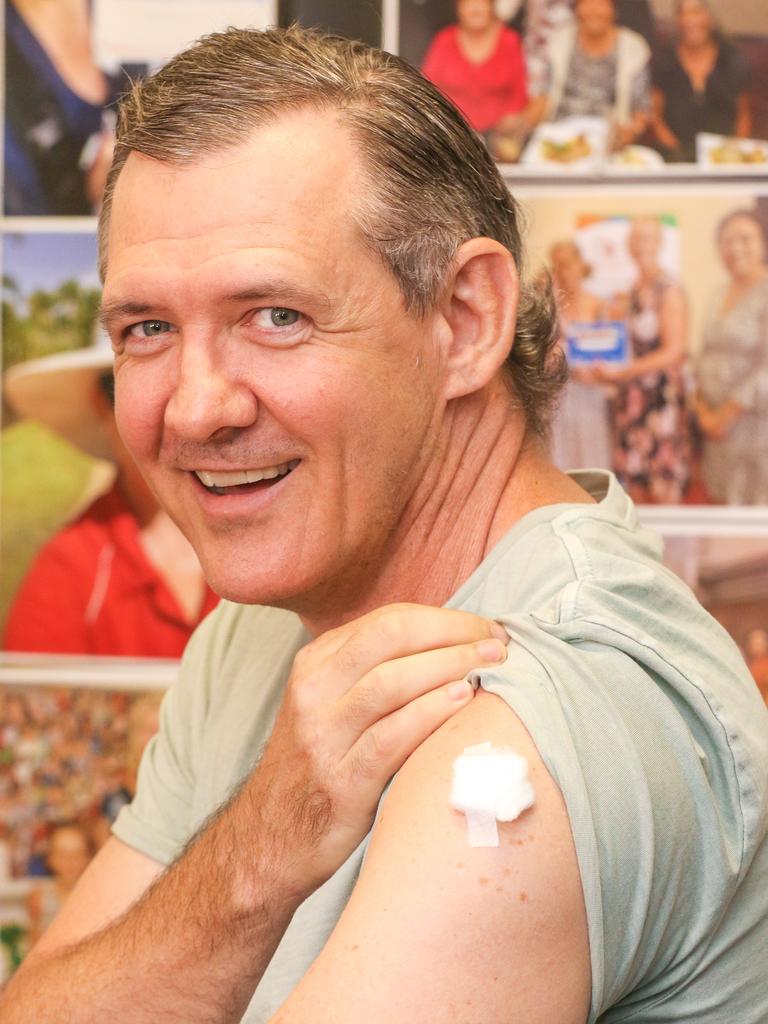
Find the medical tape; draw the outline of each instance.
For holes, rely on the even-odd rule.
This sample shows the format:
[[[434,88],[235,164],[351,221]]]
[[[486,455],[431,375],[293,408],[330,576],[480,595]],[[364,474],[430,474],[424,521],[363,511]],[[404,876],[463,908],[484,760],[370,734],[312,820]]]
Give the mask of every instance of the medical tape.
[[[497,821],[512,821],[533,804],[535,797],[533,788],[528,777],[528,762],[509,748],[494,748],[490,741],[465,748],[454,762],[452,787],[449,802],[453,808],[464,813],[467,819],[468,845],[472,848],[499,846]]]

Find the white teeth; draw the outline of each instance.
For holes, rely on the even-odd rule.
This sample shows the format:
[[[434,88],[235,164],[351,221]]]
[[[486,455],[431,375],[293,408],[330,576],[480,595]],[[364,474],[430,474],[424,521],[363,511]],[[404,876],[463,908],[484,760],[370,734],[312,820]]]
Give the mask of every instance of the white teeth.
[[[298,464],[298,459],[286,463],[261,469],[254,469],[224,472],[195,471],[197,476],[204,485],[209,488],[214,487],[222,488],[257,482],[284,476]]]

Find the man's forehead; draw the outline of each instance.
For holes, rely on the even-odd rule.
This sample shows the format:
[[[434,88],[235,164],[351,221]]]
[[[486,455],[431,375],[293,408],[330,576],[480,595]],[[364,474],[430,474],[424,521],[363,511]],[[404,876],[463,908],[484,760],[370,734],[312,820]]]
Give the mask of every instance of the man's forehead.
[[[330,227],[330,222],[351,209],[360,180],[360,158],[347,128],[335,110],[302,110],[285,114],[256,129],[242,142],[181,163],[159,160],[134,152],[130,154],[117,180],[110,218],[109,247],[139,244],[153,237],[185,238],[248,224],[284,224],[286,231],[304,230],[311,235]],[[344,227],[336,220],[335,231]]]
[[[181,265],[224,253],[256,246],[317,250],[342,237],[350,241],[357,232],[351,214],[356,189],[361,189],[358,158],[352,140],[335,112],[300,111],[274,120],[239,143],[181,165],[131,153],[117,181],[111,210],[108,254],[110,272],[125,260],[151,265],[162,253]]]

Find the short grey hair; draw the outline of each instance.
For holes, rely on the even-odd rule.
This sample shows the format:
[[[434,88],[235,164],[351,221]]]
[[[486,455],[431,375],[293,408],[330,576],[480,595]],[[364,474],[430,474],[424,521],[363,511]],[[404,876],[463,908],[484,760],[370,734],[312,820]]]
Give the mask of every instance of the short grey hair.
[[[106,187],[99,228],[101,274],[106,274],[108,224],[116,181],[131,151],[178,166],[246,140],[253,132],[290,110],[337,109],[358,147],[367,179],[363,201],[355,215],[365,244],[385,263],[398,283],[410,314],[423,317],[437,302],[458,247],[473,237],[489,236],[508,248],[523,276],[522,214],[483,144],[450,102],[416,70],[398,57],[358,42],[295,27],[262,31],[234,29],[206,36],[171,60],[156,75],[134,85],[119,107],[115,157]],[[514,342],[507,361],[513,393],[533,430],[543,432],[552,403],[566,376],[557,344],[557,320],[551,288],[539,291],[523,287]]]

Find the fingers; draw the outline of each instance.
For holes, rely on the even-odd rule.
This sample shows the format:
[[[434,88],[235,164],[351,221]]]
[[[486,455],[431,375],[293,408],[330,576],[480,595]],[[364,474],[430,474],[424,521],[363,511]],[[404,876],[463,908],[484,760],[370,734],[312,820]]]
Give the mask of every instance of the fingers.
[[[333,710],[340,734],[346,732],[346,740],[351,746],[364,731],[380,720],[434,689],[461,679],[477,667],[504,662],[507,653],[505,644],[494,638],[487,638],[474,643],[439,648],[400,658],[377,665],[340,697]],[[461,694],[466,684],[459,684]]]
[[[467,682],[452,683],[424,694],[380,720],[366,730],[347,755],[342,766],[348,775],[350,788],[354,789],[361,803],[368,800],[371,808],[375,807],[387,782],[402,766],[414,750],[419,746],[436,730],[470,702],[475,692]]]
[[[340,695],[374,667],[384,662],[435,649],[475,642],[493,637],[508,643],[508,636],[499,624],[468,612],[413,604],[394,604],[374,611],[336,630],[331,631],[312,643],[304,658],[319,666],[325,661],[324,669],[331,669],[331,686],[336,695]]]

